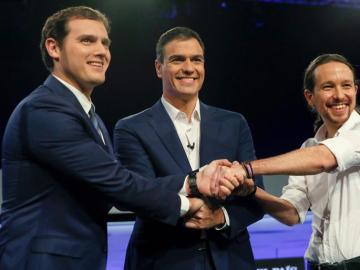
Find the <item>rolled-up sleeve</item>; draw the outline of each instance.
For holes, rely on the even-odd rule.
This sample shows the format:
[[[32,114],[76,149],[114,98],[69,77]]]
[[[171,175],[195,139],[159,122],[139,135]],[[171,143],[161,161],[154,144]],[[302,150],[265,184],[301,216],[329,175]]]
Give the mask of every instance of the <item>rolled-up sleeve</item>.
[[[360,132],[356,131],[344,131],[338,136],[322,141],[321,144],[325,145],[332,152],[335,157],[337,161],[338,166],[335,171],[339,172],[350,168],[354,166],[360,166]]]
[[[283,193],[281,197],[281,198],[290,202],[296,209],[298,213],[300,218],[300,222],[303,223],[305,220],[306,215],[308,210],[310,206],[310,202],[308,199],[307,193],[306,178],[303,176],[289,176],[289,181],[288,185],[284,186],[283,189]]]

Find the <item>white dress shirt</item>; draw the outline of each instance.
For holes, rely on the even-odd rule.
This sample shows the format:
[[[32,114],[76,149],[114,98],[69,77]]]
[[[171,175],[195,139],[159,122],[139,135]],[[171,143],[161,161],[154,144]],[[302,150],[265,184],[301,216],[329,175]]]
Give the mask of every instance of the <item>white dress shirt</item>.
[[[338,165],[334,171],[328,173],[324,172],[316,175],[300,176],[290,176],[288,185],[283,188],[283,193],[282,198],[292,203],[297,210],[300,217],[301,222],[304,222],[306,213],[310,207],[313,213],[312,230],[312,234],[308,248],[305,255],[306,260],[321,263],[331,263],[338,262],[358,256],[360,256],[360,144],[360,115],[354,111],[350,117],[338,131],[333,138],[326,139],[326,129],[324,125],[319,129],[314,138],[309,139],[304,143],[302,147],[307,147],[320,144],[326,145],[336,158]]]
[[[174,125],[187,157],[192,169],[195,170],[199,168],[200,164],[200,115],[200,109],[199,100],[197,100],[196,105],[191,117],[191,120],[188,120],[187,115],[183,112],[174,107],[173,105],[166,101],[162,96],[161,101],[170,118]]]
[[[162,96],[161,101],[165,109],[174,125],[187,157],[193,171],[200,167],[200,123],[201,119],[200,112],[200,107],[199,98],[197,101],[193,112],[191,116],[191,120],[189,121],[186,114],[182,112],[175,107],[171,104]],[[221,227],[216,227],[216,229],[223,229],[227,226],[230,226],[230,219],[226,210],[223,206],[222,208],[225,219],[225,224]]]

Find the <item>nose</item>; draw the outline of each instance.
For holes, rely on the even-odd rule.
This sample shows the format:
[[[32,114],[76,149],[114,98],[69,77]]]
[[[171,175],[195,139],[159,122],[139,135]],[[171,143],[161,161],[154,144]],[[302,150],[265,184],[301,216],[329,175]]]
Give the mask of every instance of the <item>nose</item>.
[[[334,93],[334,97],[339,100],[343,99],[345,97],[344,90],[342,87],[343,86],[336,86],[335,89]]]
[[[102,56],[106,56],[110,54],[109,49],[109,47],[101,42],[97,42],[96,45],[96,55]]]
[[[194,66],[191,60],[190,59],[186,59],[186,61],[184,61],[182,68],[184,72],[189,73],[193,73],[195,69],[194,70]]]

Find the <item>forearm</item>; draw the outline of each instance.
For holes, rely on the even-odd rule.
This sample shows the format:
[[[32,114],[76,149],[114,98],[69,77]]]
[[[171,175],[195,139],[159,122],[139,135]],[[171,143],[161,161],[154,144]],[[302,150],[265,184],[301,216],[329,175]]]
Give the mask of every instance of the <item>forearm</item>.
[[[285,200],[272,195],[260,188],[257,189],[255,196],[256,201],[260,204],[264,211],[269,214],[280,222],[290,226],[300,223],[300,218],[296,209],[291,203]]]
[[[236,196],[231,196],[234,198],[229,202],[225,202],[225,207],[229,216],[230,223],[230,227],[229,227],[225,236],[231,239],[238,236],[240,234],[249,226],[262,219],[264,215],[264,212],[260,204],[253,198],[249,198]]]
[[[311,147],[303,148],[270,158],[256,160],[251,162],[252,167],[254,175],[272,175],[276,174],[293,175],[303,175],[316,174],[320,173],[324,171],[329,171],[337,166],[337,162],[335,157],[327,147],[323,145],[319,145]]]

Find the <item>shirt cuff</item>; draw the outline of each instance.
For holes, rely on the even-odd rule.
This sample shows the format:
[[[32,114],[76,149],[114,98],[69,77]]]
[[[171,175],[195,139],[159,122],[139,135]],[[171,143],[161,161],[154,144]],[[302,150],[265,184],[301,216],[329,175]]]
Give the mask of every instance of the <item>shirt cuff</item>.
[[[180,200],[181,200],[180,215],[182,217],[188,212],[190,208],[190,204],[189,200],[186,196],[179,194]]]
[[[185,188],[188,176],[186,176],[184,180],[183,186],[182,187],[178,194],[181,195],[186,196],[188,195]],[[180,197],[181,199],[181,196]]]
[[[222,210],[225,218],[225,223],[221,226],[217,226],[216,225],[215,230],[218,230],[219,231],[224,229],[230,226],[230,221],[229,216],[225,208],[226,207],[221,207]]]

